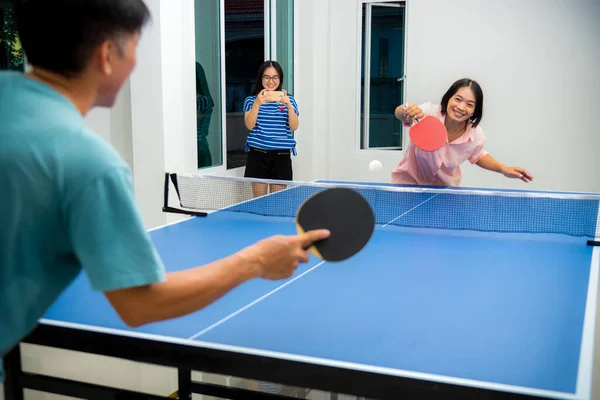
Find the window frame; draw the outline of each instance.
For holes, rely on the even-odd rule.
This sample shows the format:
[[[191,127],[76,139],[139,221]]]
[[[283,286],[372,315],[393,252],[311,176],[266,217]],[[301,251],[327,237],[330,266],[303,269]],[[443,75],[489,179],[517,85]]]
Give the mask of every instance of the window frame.
[[[405,9],[404,20],[405,31],[403,41],[403,72],[402,77],[396,79],[402,84],[402,98],[398,105],[405,103],[407,88],[407,77],[406,73],[407,57],[407,34],[408,6],[409,0],[357,0],[357,30],[358,34],[356,62],[356,80],[357,84],[356,91],[357,96],[356,111],[356,144],[358,152],[368,152],[376,150],[388,150],[403,151],[406,147],[406,141],[405,128],[401,126],[401,131],[402,138],[399,146],[379,147],[372,147],[369,145],[370,137],[370,85],[371,57],[366,57],[362,61],[363,47],[363,43],[362,36],[364,32],[365,55],[370,54],[371,45],[371,10],[372,6],[392,7],[400,7]],[[365,26],[362,22],[363,5],[366,5],[365,14]],[[362,80],[364,80],[364,100],[361,96]],[[365,114],[361,122],[361,113]],[[365,77],[361,78],[361,73]],[[401,3],[397,5],[394,3]]]
[[[278,60],[277,49],[277,0],[264,0],[264,13],[263,17],[264,25],[264,32],[263,56],[264,60]],[[225,36],[225,0],[218,0],[220,12],[220,27],[219,38],[221,74],[220,90],[221,92],[221,101],[226,103],[227,87],[226,77]],[[243,170],[246,166],[236,167],[228,167],[227,111],[226,107],[221,107],[221,116],[222,164],[210,166],[202,168],[205,170],[220,168],[229,173],[235,173],[236,170]],[[293,36],[291,39],[294,45],[292,51],[292,60],[295,60],[294,53],[296,48],[297,28],[295,11],[291,22],[293,26],[291,31]],[[286,81],[291,93],[293,91],[295,80],[290,81],[290,77],[286,76]],[[295,0],[285,0],[292,3],[291,6],[293,10],[295,6]]]

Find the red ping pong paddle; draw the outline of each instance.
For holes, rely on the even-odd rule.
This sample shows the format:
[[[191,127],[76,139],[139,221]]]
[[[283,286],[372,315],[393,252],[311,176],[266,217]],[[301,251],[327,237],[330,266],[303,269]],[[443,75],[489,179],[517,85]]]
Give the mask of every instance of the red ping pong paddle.
[[[360,251],[369,242],[375,227],[375,217],[371,207],[364,197],[354,190],[347,188],[332,188],[320,191],[306,200],[300,207],[296,216],[297,229],[299,234],[308,231],[318,229],[326,229],[330,231],[330,236],[326,239],[314,243],[307,249],[313,254],[321,259],[331,262],[341,261],[350,258]]]
[[[415,146],[424,151],[431,152],[439,149],[443,146],[447,139],[447,132],[443,123],[438,119],[432,116],[427,116],[421,120],[415,119],[415,123],[410,128],[409,133],[411,140]]]

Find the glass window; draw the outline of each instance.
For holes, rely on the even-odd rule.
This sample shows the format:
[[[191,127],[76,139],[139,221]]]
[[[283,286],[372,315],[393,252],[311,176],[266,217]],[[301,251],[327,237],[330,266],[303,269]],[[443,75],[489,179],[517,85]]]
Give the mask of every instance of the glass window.
[[[360,137],[361,149],[402,149],[402,124],[394,115],[395,108],[404,102],[405,9],[404,2],[374,2],[362,4],[361,102],[361,116]]]
[[[271,28],[271,34],[272,48],[275,49],[273,58],[277,60],[284,71],[285,77],[283,88],[289,93],[293,94],[294,86],[294,0],[274,0],[272,3],[274,10],[272,10],[274,17]]]
[[[225,146],[227,170],[246,166],[245,145],[248,131],[244,123],[243,108],[244,101],[250,94],[254,87],[259,66],[267,59],[278,60],[285,72],[284,89],[293,94],[294,71],[293,58],[293,0],[195,0],[197,108],[198,112],[198,168],[222,165],[223,146]],[[224,11],[224,25],[220,24],[220,6]],[[225,134],[222,123],[223,114],[225,118]],[[223,87],[225,95],[223,100],[221,95]],[[223,62],[225,74],[221,74]],[[224,43],[220,38],[224,34]]]
[[[248,131],[244,123],[243,106],[245,98],[249,96],[254,86],[259,66],[265,59],[265,49],[264,0],[225,0],[225,44],[226,96],[225,103],[227,134],[227,169],[242,167],[246,166],[246,159],[245,144]]]
[[[220,0],[195,0],[195,51],[197,129],[198,169],[202,168],[222,165],[222,136],[221,65],[220,34]]]

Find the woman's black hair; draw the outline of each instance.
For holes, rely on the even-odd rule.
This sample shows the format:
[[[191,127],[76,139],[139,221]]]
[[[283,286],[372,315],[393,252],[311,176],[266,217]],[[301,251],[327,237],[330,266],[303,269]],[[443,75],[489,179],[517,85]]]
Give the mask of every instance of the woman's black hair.
[[[443,96],[441,102],[441,111],[442,115],[445,115],[447,111],[447,106],[450,99],[458,90],[464,87],[470,87],[474,94],[476,100],[475,109],[472,116],[469,118],[473,128],[477,127],[481,121],[483,113],[483,102],[484,98],[482,89],[477,81],[467,78],[462,78],[453,83]]]
[[[277,61],[269,60],[263,63],[259,66],[255,86],[250,95],[257,95],[264,89],[262,85],[262,77],[266,69],[273,66],[276,70],[279,77],[279,84],[276,90],[278,91],[282,88],[284,80],[284,73],[282,67]]]

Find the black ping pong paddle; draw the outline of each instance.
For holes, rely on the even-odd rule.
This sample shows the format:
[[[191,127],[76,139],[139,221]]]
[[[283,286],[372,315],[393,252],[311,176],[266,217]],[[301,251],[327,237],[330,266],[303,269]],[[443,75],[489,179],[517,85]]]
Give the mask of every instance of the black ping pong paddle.
[[[297,229],[299,234],[308,231],[318,229],[326,229],[330,231],[330,236],[326,239],[314,243],[307,249],[314,255],[326,261],[333,262],[345,260],[355,255],[368,243],[374,231],[375,225],[375,218],[372,208],[363,196],[356,191],[348,188],[329,188],[318,192],[306,200],[300,207],[296,216]]]

